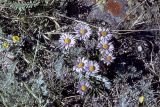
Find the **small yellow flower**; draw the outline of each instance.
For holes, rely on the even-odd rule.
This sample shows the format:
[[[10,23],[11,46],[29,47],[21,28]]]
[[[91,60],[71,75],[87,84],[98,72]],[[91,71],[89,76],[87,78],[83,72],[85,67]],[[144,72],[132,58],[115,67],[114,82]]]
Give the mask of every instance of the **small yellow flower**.
[[[139,102],[142,103],[144,102],[145,97],[144,96],[140,96],[139,98]]]
[[[5,42],[2,43],[2,47],[5,48],[9,48],[9,43],[5,41]]]
[[[87,91],[87,86],[86,85],[82,85],[81,88],[82,91]]]
[[[21,38],[18,36],[17,35],[13,35],[12,38],[13,42],[20,42]]]
[[[71,39],[67,38],[65,40],[64,38],[64,43],[69,44],[71,43]]]

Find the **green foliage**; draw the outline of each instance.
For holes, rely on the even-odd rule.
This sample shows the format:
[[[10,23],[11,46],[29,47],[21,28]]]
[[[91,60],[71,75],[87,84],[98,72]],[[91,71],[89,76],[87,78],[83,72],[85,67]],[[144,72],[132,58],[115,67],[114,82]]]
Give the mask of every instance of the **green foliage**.
[[[111,84],[108,78],[104,77],[100,76],[102,75],[97,75],[93,74],[91,76],[95,78],[97,78],[95,79],[104,83],[105,88],[110,89],[111,88]]]
[[[57,59],[54,64],[55,71],[56,73],[56,77],[59,78],[61,77],[62,70],[64,61],[63,59],[64,55],[62,55],[58,58]]]
[[[35,98],[39,99],[37,101],[40,105],[43,101],[44,102],[41,98],[35,97],[38,95],[41,93],[43,94],[41,95],[47,95],[48,93],[46,85],[44,80],[43,79],[43,74],[41,73],[36,77],[38,78],[32,79],[34,80],[29,82],[31,83],[28,84],[24,83],[19,83],[16,79],[14,73],[16,71],[17,61],[13,61],[2,55],[1,54],[0,62],[3,62],[5,67],[4,68],[0,70],[0,78],[2,78],[2,80],[0,82],[0,102],[4,102],[3,103],[5,106],[14,107],[26,105],[28,106],[32,106],[34,102],[34,100]],[[31,86],[31,88],[28,87]],[[11,53],[6,53],[9,54]],[[8,54],[7,56],[9,56]],[[24,86],[25,84],[25,88]]]
[[[33,82],[32,89],[35,93],[37,90],[37,95],[40,91],[45,97],[48,93],[47,88],[45,81],[43,80],[44,76],[42,73],[39,73],[38,78],[36,78]]]
[[[34,2],[31,1],[29,2],[23,2],[25,3],[21,2],[23,3],[19,2],[15,2],[11,3],[10,7],[16,10],[22,11],[27,9],[30,8],[38,6],[40,2],[36,1],[32,1]]]
[[[0,87],[1,95],[0,93],[1,98],[0,101],[3,100],[2,102],[8,106],[11,107],[15,107],[19,105],[20,104],[24,104],[28,102],[30,98],[29,97],[29,96],[21,87],[19,83],[15,80],[14,73],[16,66],[17,62],[13,61],[15,62],[10,62],[10,64],[7,68],[7,70],[3,70],[3,72],[1,68],[0,74],[0,78],[3,78],[3,81],[0,81]],[[18,98],[16,101],[13,99]],[[2,60],[4,58],[1,58],[1,62]],[[17,97],[18,96],[20,97]]]

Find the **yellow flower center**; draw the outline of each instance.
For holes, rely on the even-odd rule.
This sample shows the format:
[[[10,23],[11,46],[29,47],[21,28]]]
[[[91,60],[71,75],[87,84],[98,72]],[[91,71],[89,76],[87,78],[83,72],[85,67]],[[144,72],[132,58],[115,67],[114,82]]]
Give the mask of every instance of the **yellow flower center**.
[[[102,31],[101,34],[101,36],[105,37],[107,34],[107,32],[106,31]]]
[[[83,85],[82,84],[81,89],[82,91],[86,91],[87,90],[87,86]]]
[[[109,45],[108,44],[104,44],[102,45],[103,49],[109,49]]]
[[[145,96],[140,96],[139,98],[139,102],[142,103],[143,103],[145,98],[143,97]]]
[[[15,35],[16,36],[12,36],[13,43],[14,42],[19,42],[21,38],[19,36]]]
[[[84,64],[85,63],[81,62],[77,65],[79,69],[80,68],[83,68],[84,66]]]
[[[67,38],[64,40],[64,43],[69,44],[71,43],[71,39]]]
[[[8,48],[9,47],[9,43],[7,42],[3,42],[2,46],[4,47],[2,48]]]
[[[86,29],[80,29],[80,35],[84,35],[88,32],[87,31]]]
[[[106,59],[107,61],[111,61],[112,60],[112,56],[107,56]]]
[[[90,66],[89,69],[90,72],[93,72],[95,70],[95,66]]]

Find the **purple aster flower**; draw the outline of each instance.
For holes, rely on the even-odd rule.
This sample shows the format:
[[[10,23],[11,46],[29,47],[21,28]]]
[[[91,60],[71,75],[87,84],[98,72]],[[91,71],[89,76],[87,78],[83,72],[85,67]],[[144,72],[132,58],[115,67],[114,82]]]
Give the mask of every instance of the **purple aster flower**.
[[[98,44],[97,48],[99,49],[100,53],[103,53],[107,51],[112,52],[114,49],[114,47],[112,43],[107,41],[109,40],[105,38],[103,38]]]
[[[89,74],[93,74],[99,72],[99,66],[97,62],[92,61],[88,61],[86,64],[85,68],[86,74],[91,75]]]
[[[76,42],[75,43],[75,39],[73,35],[67,34],[62,34],[59,40],[59,42],[61,46],[61,48],[69,49],[69,48],[74,46]]]
[[[87,92],[90,87],[91,89],[90,83],[87,81],[81,81],[78,86],[78,91],[77,92],[81,94],[82,95],[83,95]]]
[[[77,33],[76,36],[79,40],[84,40],[85,41],[89,38],[92,33],[92,32],[91,28],[87,25],[85,24],[78,23],[74,29],[76,32]]]
[[[110,33],[109,29],[99,27],[98,33],[99,39],[100,40],[104,38],[107,38],[105,39],[110,40],[112,38],[112,34]]]
[[[101,59],[102,61],[108,65],[112,63],[113,62],[115,58],[112,53],[106,51],[105,54],[104,53]]]
[[[79,73],[82,72],[84,72],[84,68],[87,61],[85,58],[78,57],[77,61],[76,62],[74,68],[73,66],[73,70]]]

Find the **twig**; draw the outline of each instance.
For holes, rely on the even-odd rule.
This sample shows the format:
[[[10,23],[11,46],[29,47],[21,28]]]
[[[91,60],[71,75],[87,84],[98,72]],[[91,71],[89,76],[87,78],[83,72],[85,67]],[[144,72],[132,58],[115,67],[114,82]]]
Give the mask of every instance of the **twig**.
[[[154,46],[153,43],[149,41],[151,43],[152,47],[151,55],[151,59],[149,65],[150,63],[151,68],[148,69],[152,72],[150,73],[152,73],[157,76],[159,77],[160,76],[156,73],[153,61],[153,52],[154,48],[153,50]]]
[[[76,22],[82,23],[93,27],[95,28],[99,28],[98,27],[87,23],[79,20],[77,20],[73,18],[71,18],[62,14],[56,13],[58,15],[65,18],[72,20]]]
[[[52,32],[47,32],[44,34],[65,34],[63,33],[75,34],[77,32],[58,32],[50,31]]]
[[[74,19],[64,15],[57,13],[56,14],[60,16],[74,21],[85,24],[98,29],[99,27],[92,25],[82,21]],[[160,31],[160,29],[152,29],[148,30],[111,30],[112,32],[116,32],[120,31],[124,32],[128,31],[129,32],[133,32],[146,31]]]
[[[160,31],[160,29],[150,29],[148,30],[112,30],[113,32],[116,31],[126,32],[126,31],[130,32],[134,32],[145,31]]]
[[[144,12],[137,18],[138,19],[134,21],[131,27],[131,28],[139,22],[142,18],[145,12]]]
[[[37,41],[36,49],[35,50],[34,57],[32,63],[32,68],[33,70],[35,60],[36,58],[37,53],[39,45],[39,41]]]
[[[33,90],[30,90],[26,83],[23,83],[25,88],[26,88],[29,93],[36,99],[38,100],[39,104],[42,104],[41,99],[38,98],[32,91]]]

